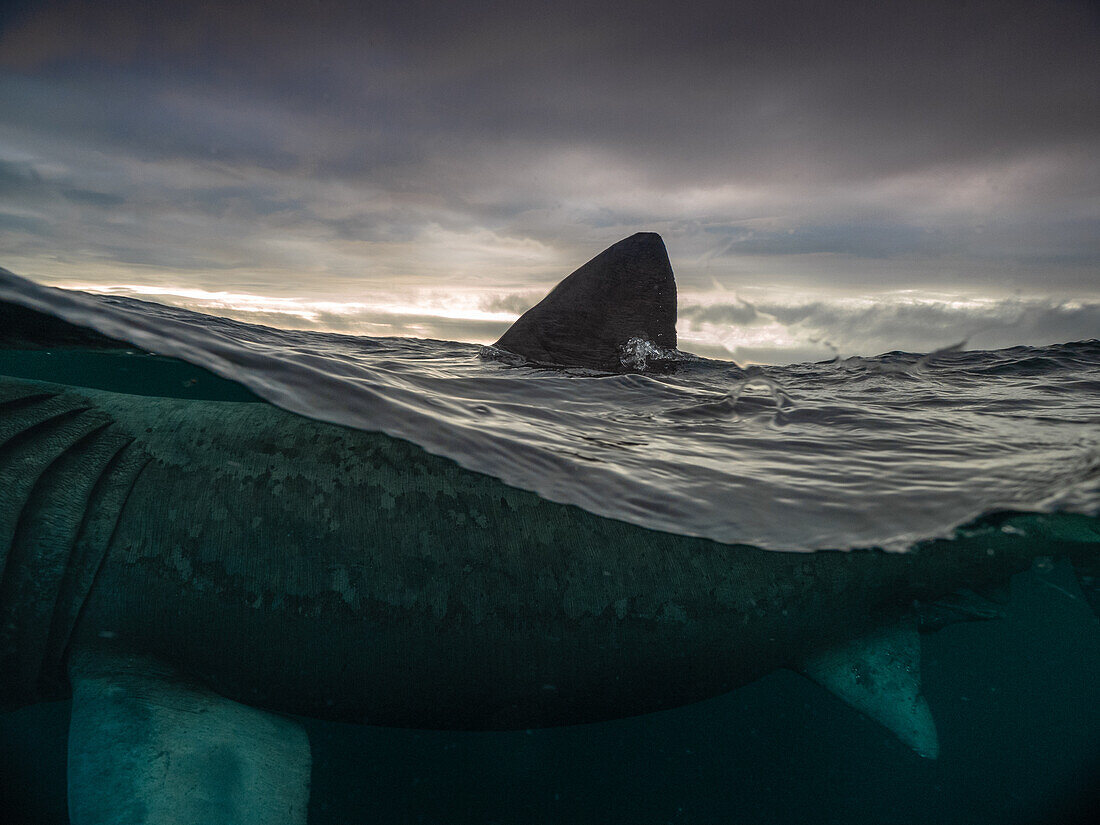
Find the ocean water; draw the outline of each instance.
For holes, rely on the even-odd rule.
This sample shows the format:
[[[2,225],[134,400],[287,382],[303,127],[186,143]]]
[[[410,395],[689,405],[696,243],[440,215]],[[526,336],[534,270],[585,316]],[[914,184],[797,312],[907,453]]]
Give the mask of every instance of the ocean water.
[[[985,352],[896,353],[817,364],[750,368],[678,353],[644,371],[607,374],[526,366],[493,349],[452,342],[396,338],[372,338],[272,329],[130,299],[49,290],[0,270],[0,298],[91,329],[139,348],[117,351],[116,362],[89,370],[72,355],[21,356],[27,367],[7,366],[8,373],[63,382],[91,371],[102,388],[152,394],[167,392],[140,373],[160,373],[137,352],[152,352],[206,369],[285,409],[315,419],[391,435],[543,497],[647,528],[785,551],[874,547],[901,552],[919,540],[950,536],[957,526],[996,511],[1098,513],[1100,497],[1100,340]],[[207,378],[172,388],[169,394],[202,398]],[[21,345],[12,332],[8,349]]]
[[[623,374],[534,367],[493,349],[452,342],[364,338],[263,328],[143,302],[46,290],[0,270],[0,375],[148,396],[270,403],[310,418],[391,435],[550,500],[657,531],[790,552],[870,548],[900,553],[930,539],[961,537],[1019,513],[1041,514],[1044,533],[1100,531],[1100,340],[985,352],[895,353],[783,367],[749,367],[638,347],[625,353]],[[976,823],[1086,821],[1100,780],[1100,627],[1068,562],[1043,562],[1015,579],[1003,619],[955,624],[922,637],[924,689],[940,729],[941,758],[923,760],[880,728],[792,671],[778,671],[726,695],[682,708],[597,724],[514,732],[468,733],[399,730],[307,721],[315,760],[310,822],[579,823],[807,822]],[[0,807],[16,822],[64,822],[66,703],[48,703],[0,715]]]

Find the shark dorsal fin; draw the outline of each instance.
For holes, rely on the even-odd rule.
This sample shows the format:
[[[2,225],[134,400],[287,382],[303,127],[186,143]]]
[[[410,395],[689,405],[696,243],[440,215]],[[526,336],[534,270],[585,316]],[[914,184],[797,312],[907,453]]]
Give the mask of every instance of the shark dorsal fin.
[[[921,693],[920,643],[915,616],[909,616],[900,623],[875,630],[839,646],[815,652],[801,664],[801,672],[867,716],[883,725],[922,757],[937,758],[939,750],[937,731],[927,702]]]
[[[657,233],[641,232],[620,241],[602,252],[561,281],[542,301],[522,315],[494,345],[535,362],[567,366],[578,366],[618,371],[622,369],[621,348],[632,338],[645,339],[662,348],[673,349],[676,345],[676,288],[673,273],[663,241]]]

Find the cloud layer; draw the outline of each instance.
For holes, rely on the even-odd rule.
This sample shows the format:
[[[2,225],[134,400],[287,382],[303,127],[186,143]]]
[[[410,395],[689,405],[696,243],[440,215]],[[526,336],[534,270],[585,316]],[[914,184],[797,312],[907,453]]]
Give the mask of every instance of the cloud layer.
[[[97,3],[62,0],[15,4],[0,19],[0,243],[6,267],[43,281],[185,287],[287,298],[404,305],[451,293],[459,307],[496,299],[509,312],[613,241],[643,228],[664,234],[682,289],[711,306],[729,289],[760,304],[763,288],[811,294],[803,305],[910,290],[941,294],[976,313],[974,300],[1034,300],[1054,311],[1017,326],[1019,335],[1051,335],[1067,328],[1054,308],[1100,295],[1100,16],[1089,2],[770,2],[669,4],[493,3]],[[812,314],[789,323],[806,329],[843,324]]]
[[[1055,302],[1048,299],[937,300],[929,297],[917,299],[911,294],[858,299],[821,299],[808,302],[753,304],[745,301],[682,306],[679,319],[683,348],[710,355],[760,363],[785,363],[881,353],[894,350],[925,352],[962,343],[966,349],[997,349],[1025,342],[1037,345],[1094,339],[1100,332],[1100,301]]]

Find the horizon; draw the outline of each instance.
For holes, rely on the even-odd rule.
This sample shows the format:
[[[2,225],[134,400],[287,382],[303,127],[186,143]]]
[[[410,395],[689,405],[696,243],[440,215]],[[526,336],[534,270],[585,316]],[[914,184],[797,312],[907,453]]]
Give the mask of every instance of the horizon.
[[[476,5],[309,3],[118,3],[108,8],[78,0],[22,1],[0,14],[0,265],[42,284],[135,297],[277,327],[490,343],[561,279],[609,245],[637,231],[657,231],[666,242],[679,288],[679,339],[683,350],[746,363],[787,363],[898,350],[928,352],[965,341],[975,350],[1096,338],[1100,327],[1100,14],[1089,2],[932,3],[700,4],[673,12],[656,3],[630,3],[631,13],[556,3],[544,8]]]

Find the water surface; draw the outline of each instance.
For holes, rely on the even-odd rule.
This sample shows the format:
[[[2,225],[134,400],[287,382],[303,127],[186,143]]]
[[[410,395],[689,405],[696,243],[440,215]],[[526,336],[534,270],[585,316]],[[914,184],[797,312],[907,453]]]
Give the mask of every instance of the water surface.
[[[446,341],[358,337],[267,328],[139,301],[46,289],[7,273],[0,273],[0,298],[85,326],[140,348],[205,368],[278,406],[313,418],[394,435],[545,498],[654,529],[781,550],[844,549],[875,546],[902,551],[919,540],[950,535],[953,529],[986,513],[1008,511],[1100,513],[1100,340],[974,353],[960,350],[923,355],[899,352],[780,367],[751,367],[677,354],[670,370],[613,374],[540,368],[488,348]],[[20,368],[9,357],[8,372],[21,369],[49,381],[43,362]],[[117,370],[139,369],[125,360],[149,357],[136,351],[118,355]]]

